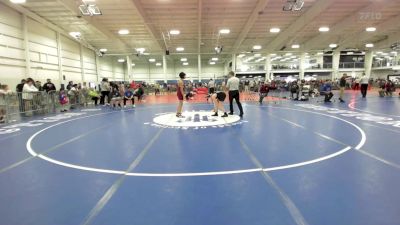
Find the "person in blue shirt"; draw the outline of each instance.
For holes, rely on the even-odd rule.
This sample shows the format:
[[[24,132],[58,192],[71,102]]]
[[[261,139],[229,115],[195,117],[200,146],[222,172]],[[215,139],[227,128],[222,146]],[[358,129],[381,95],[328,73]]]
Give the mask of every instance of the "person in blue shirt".
[[[330,81],[328,79],[323,85],[321,95],[324,95],[325,97],[324,102],[331,102],[331,98],[333,97],[332,89],[332,85]]]
[[[124,95],[124,108],[126,108],[126,102],[128,101],[132,101],[132,107],[135,107],[135,103],[133,91],[132,90],[128,88],[125,92]]]

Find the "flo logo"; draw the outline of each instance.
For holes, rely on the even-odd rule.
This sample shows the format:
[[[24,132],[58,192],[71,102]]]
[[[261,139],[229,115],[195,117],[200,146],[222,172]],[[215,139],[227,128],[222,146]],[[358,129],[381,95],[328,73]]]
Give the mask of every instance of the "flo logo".
[[[190,129],[188,128],[197,129],[204,129],[208,127],[214,127],[214,128],[230,126],[241,124],[248,121],[240,120],[240,117],[236,115],[232,115],[223,118],[219,116],[216,117],[212,116],[213,112],[207,111],[190,111],[183,113],[184,118],[177,118],[174,113],[167,113],[158,115],[154,118],[152,123],[145,123],[145,124],[158,127],[170,128],[179,129]]]

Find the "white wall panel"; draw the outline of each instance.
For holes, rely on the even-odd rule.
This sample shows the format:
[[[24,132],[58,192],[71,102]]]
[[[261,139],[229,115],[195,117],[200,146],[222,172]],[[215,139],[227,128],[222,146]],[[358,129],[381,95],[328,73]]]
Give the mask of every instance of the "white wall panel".
[[[22,35],[21,29],[22,27],[22,21],[21,14],[20,14],[14,10],[7,6],[1,3],[0,4],[0,23],[6,24],[13,27],[18,28],[20,29],[18,29],[20,32],[20,38]],[[2,27],[0,27],[0,30],[2,30]]]
[[[25,58],[24,54],[24,50],[14,48],[10,48],[2,46],[0,46],[0,57],[10,58],[17,59],[23,59]]]
[[[0,33],[0,45],[5,46],[21,49],[23,49],[23,40],[19,38],[15,37],[7,36],[3,34]],[[0,27],[0,31],[2,31],[1,29]]]

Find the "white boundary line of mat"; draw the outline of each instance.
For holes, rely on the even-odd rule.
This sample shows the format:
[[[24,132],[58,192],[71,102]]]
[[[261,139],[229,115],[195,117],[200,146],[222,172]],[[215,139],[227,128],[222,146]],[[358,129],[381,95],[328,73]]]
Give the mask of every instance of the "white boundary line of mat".
[[[347,106],[351,109],[356,110],[361,112],[373,114],[383,116],[400,117],[400,115],[396,115],[381,113],[369,111],[360,109],[355,107],[356,103],[362,102],[360,101],[353,101],[355,102],[350,102]],[[380,100],[371,101],[367,101],[367,103],[382,102],[380,101],[390,102],[389,100],[382,99],[382,100],[378,101]]]
[[[128,173],[124,171],[117,170],[113,170],[90,167],[82,166],[74,164],[67,163],[59,161],[38,153],[31,147],[31,143],[35,137],[44,131],[56,126],[75,120],[80,119],[107,114],[109,113],[101,113],[64,121],[50,126],[38,131],[29,138],[26,144],[26,147],[28,151],[32,156],[40,158],[54,164],[70,168],[86,171],[102,173],[115,174],[122,174],[128,176],[155,177],[179,177],[202,176],[209,176],[224,175],[237,174],[250,173],[264,171],[273,171],[299,167],[316,163],[338,156],[352,149],[352,147],[348,146],[332,154],[311,160],[293,164],[268,168],[257,168],[238,170],[222,171],[206,172],[184,173]],[[340,120],[353,126],[359,131],[361,135],[361,139],[357,146],[353,148],[359,150],[365,144],[366,138],[365,132],[359,127],[353,123],[338,117],[331,115],[310,111],[285,107],[278,107],[274,106],[269,108],[277,108],[305,112],[329,117]]]

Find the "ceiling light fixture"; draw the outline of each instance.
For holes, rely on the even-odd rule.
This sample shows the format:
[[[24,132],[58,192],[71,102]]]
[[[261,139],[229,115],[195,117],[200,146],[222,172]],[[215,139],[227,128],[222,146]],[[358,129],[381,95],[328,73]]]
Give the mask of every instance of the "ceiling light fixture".
[[[208,64],[213,65],[217,64],[213,61],[212,61]]]
[[[121,35],[126,35],[130,33],[129,30],[125,29],[122,29],[117,32]]]
[[[271,28],[270,31],[272,33],[279,33],[280,32],[280,28]]]
[[[355,53],[353,52],[347,52],[347,55],[353,55]]]
[[[293,49],[297,49],[300,48],[300,45],[298,44],[294,44],[291,46]]]
[[[180,33],[180,31],[178,30],[170,30],[169,34],[170,33],[172,35],[179,35]]]
[[[228,29],[223,29],[219,30],[219,33],[222,34],[229,34],[230,32],[230,30]]]
[[[262,46],[260,45],[254,45],[253,48],[254,50],[258,50],[262,49]]]
[[[180,61],[182,62],[186,62],[187,60],[187,58],[181,58]]]
[[[323,52],[318,52],[317,55],[323,55]]]
[[[144,48],[136,48],[136,51],[139,53],[144,53],[146,49]]]
[[[118,62],[122,63],[125,62],[125,59],[121,59],[123,58],[119,59],[118,58]]]
[[[176,51],[180,52],[184,51],[184,48],[182,47],[178,47],[177,46]]]
[[[216,61],[220,60],[216,57],[215,57],[210,60],[214,61]]]
[[[73,37],[78,39],[79,38],[81,37],[81,33],[79,32],[70,32],[69,35]]]
[[[336,48],[337,46],[338,45],[333,43],[328,46],[331,48]]]
[[[11,3],[18,4],[22,4],[26,2],[26,0],[10,0]]]
[[[239,54],[238,57],[240,58],[242,58],[246,55],[244,54]]]
[[[372,43],[367,43],[365,46],[365,47],[370,48],[374,47],[374,44]]]
[[[157,61],[153,58],[150,58],[149,61],[150,62],[154,62]]]
[[[88,4],[85,2],[95,2],[93,1],[84,1],[84,4],[79,5],[79,7],[78,7],[82,15],[87,16],[93,16],[102,15],[102,13],[100,9],[96,5],[92,3],[93,4]]]
[[[161,66],[163,64],[161,63],[156,63],[156,66]]]
[[[331,29],[328,27],[320,27],[319,30],[321,32],[327,32]]]
[[[367,27],[366,30],[368,32],[372,32],[376,31],[376,28],[374,27]]]
[[[107,49],[105,48],[101,48],[103,49],[99,49],[99,51],[105,53],[103,52],[107,52]]]
[[[187,62],[183,62],[184,67],[185,66],[189,65],[189,63]]]

